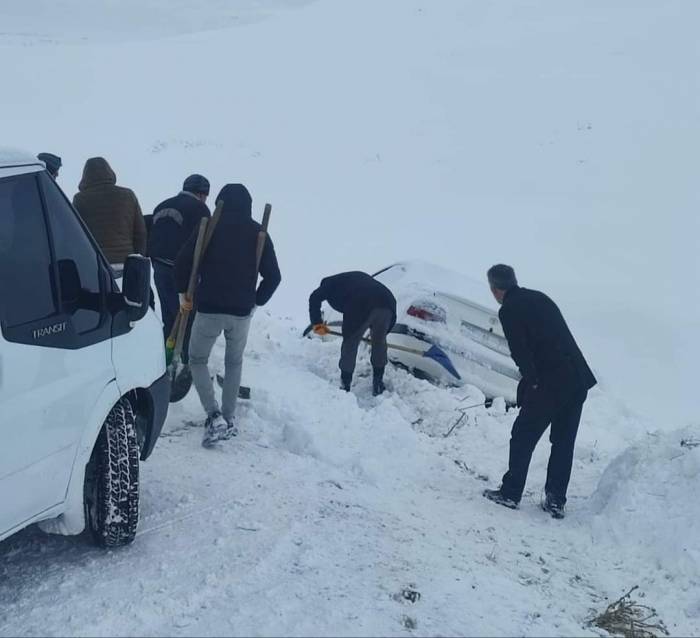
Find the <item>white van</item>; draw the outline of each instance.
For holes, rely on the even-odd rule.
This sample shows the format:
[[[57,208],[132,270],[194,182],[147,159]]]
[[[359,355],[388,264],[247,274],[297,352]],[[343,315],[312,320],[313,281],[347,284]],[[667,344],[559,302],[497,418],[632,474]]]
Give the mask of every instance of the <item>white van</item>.
[[[151,454],[167,414],[169,388],[160,323],[150,308],[150,260],[131,255],[125,263],[121,291],[109,265],[65,195],[38,160],[22,152],[0,151],[0,540],[37,521],[46,532],[79,535],[87,526],[98,545],[111,548],[133,541],[138,521],[139,491],[139,463]]]

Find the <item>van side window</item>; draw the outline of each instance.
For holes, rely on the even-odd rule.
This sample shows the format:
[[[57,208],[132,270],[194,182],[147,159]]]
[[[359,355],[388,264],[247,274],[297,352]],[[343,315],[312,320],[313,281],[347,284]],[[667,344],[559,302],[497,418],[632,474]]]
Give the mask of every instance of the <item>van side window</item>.
[[[88,237],[75,212],[55,183],[46,173],[41,172],[39,178],[44,197],[51,233],[60,291],[60,303],[62,312],[71,316],[73,328],[77,334],[84,334],[98,328],[103,314],[102,296],[100,283],[101,275],[98,253]]]
[[[3,328],[17,326],[46,318],[58,313],[53,280],[53,272],[46,225],[36,180],[34,173],[0,179],[0,318]]]

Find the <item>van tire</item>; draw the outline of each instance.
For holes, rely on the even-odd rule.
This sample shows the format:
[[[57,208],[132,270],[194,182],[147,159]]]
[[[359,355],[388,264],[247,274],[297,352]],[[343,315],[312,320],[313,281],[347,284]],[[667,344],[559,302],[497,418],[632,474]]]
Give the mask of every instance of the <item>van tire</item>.
[[[85,498],[87,524],[95,544],[105,548],[112,548],[127,545],[135,539],[139,513],[139,447],[136,433],[134,412],[131,403],[125,399],[121,399],[112,409],[108,415],[98,437],[91,459],[86,469]]]

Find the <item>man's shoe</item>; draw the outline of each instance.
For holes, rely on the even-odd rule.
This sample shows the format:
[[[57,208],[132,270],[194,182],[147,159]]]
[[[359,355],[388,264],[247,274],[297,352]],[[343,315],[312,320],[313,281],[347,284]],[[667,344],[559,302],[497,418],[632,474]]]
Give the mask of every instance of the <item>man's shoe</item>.
[[[217,411],[209,415],[206,420],[204,434],[202,442],[202,446],[206,448],[212,447],[215,443],[223,439],[227,431],[228,425],[221,413]]]
[[[373,373],[373,396],[377,396],[382,395],[386,388],[384,382],[383,383],[384,368],[374,368]]]
[[[378,396],[384,393],[386,389],[385,385],[382,379],[376,379],[376,377],[373,381],[373,396]]]
[[[221,440],[228,440],[238,435],[239,431],[235,423],[235,418],[231,418],[226,420],[227,426],[226,430],[224,434],[221,438]]]
[[[341,389],[347,392],[349,392],[351,388],[352,378],[352,374],[341,373]]]
[[[517,509],[519,505],[519,501],[517,501],[507,496],[502,493],[501,489],[495,490],[487,489],[483,491],[483,496],[488,499],[498,504],[511,509]]]
[[[554,519],[563,519],[565,516],[565,504],[559,499],[550,493],[547,493],[541,504],[543,510],[549,513]]]

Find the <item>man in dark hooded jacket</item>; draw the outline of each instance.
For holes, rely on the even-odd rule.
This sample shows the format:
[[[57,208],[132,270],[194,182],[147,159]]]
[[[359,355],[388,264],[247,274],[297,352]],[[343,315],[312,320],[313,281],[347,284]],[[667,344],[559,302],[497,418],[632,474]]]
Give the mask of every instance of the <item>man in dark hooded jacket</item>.
[[[202,218],[210,218],[210,212],[205,203],[210,189],[209,181],[201,175],[193,174],[185,179],[182,190],[179,194],[164,201],[156,207],[152,216],[151,228],[148,237],[148,254],[153,263],[154,278],[160,302],[165,339],[170,335],[180,307],[174,271],[175,261],[179,252],[188,240],[198,228]],[[188,364],[188,346],[194,313],[190,313],[190,319],[183,344],[182,359],[183,363]]]
[[[281,277],[272,240],[267,234],[259,266],[257,264],[257,245],[261,226],[252,219],[252,199],[247,189],[242,184],[227,184],[221,191],[215,201],[223,203],[221,215],[200,265],[196,291],[197,313],[193,326],[189,350],[190,366],[194,383],[207,416],[202,446],[209,447],[219,440],[225,440],[236,434],[235,411],[242,373],[242,360],[254,309],[267,303],[279,285]],[[223,331],[226,341],[225,368],[221,408],[215,399],[213,383],[208,370],[208,360],[215,341]],[[186,291],[192,267],[196,236],[195,232],[178,255],[175,266],[175,275],[178,291],[182,294]],[[257,286],[258,274],[262,276],[261,284]]]
[[[359,345],[365,333],[370,329],[372,345],[371,360],[373,368],[373,393],[376,397],[385,391],[383,379],[387,358],[387,335],[396,322],[396,299],[388,288],[368,274],[360,271],[351,271],[324,278],[318,288],[309,297],[309,313],[314,332],[322,336],[329,330],[323,322],[321,310],[322,301],[327,301],[332,308],[343,314],[341,355],[339,365],[341,372],[341,388],[348,392],[351,386]]]
[[[497,503],[513,509],[517,508],[524,489],[531,456],[544,431],[551,425],[550,440],[552,444],[542,507],[556,518],[563,518],[567,489],[571,473],[575,441],[587,391],[596,384],[596,380],[556,304],[542,292],[519,287],[512,267],[500,264],[488,270],[488,279],[493,295],[501,306],[499,316],[513,359],[520,371],[522,378],[519,384],[517,402],[521,410],[513,425],[510,444],[509,467],[498,490],[484,490],[484,496]]]
[[[73,204],[111,264],[122,264],[130,254],[146,255],[146,231],[144,219],[136,196],[132,190],[116,185],[116,175],[106,160],[101,157],[87,159],[79,187],[79,192],[74,196]]]

